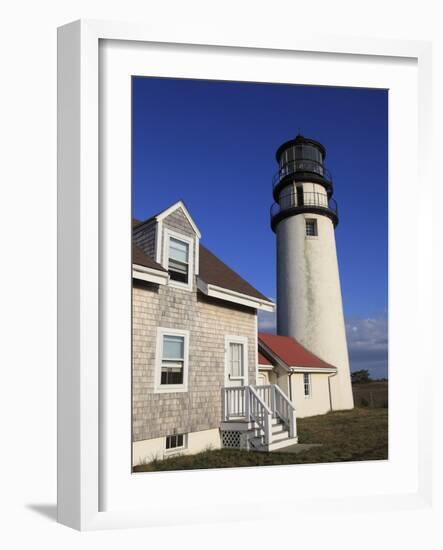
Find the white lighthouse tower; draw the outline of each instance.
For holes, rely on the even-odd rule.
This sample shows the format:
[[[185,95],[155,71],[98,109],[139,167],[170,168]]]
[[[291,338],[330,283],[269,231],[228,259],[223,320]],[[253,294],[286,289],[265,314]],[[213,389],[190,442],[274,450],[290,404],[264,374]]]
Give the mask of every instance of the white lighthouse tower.
[[[335,227],[339,221],[336,201],[332,199],[333,191],[332,181],[324,165],[326,150],[320,142],[299,135],[295,138],[281,145],[275,153],[279,168],[273,182],[273,194],[275,202],[271,209],[271,226],[277,237],[277,333],[295,338],[308,349],[325,361],[337,367],[337,374],[330,378],[331,405],[333,410],[353,408],[353,400],[336,248],[335,237]]]

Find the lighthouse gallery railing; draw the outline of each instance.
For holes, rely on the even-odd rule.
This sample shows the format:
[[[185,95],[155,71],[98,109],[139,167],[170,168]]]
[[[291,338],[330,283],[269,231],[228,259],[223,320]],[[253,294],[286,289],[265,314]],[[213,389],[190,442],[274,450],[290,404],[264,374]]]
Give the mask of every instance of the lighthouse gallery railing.
[[[280,194],[279,201],[272,204],[270,212],[271,219],[282,211],[292,208],[296,208],[313,207],[334,212],[338,217],[338,207],[336,201],[333,199],[328,197],[326,193],[316,192],[299,192],[292,190]]]

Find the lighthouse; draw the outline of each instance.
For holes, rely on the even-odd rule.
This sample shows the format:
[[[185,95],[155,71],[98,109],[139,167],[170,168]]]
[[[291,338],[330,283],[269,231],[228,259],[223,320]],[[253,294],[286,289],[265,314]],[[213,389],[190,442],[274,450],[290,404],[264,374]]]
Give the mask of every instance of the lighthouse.
[[[335,237],[335,228],[339,221],[337,204],[333,197],[333,182],[324,164],[326,153],[325,147],[317,141],[298,134],[294,139],[283,143],[276,152],[278,170],[273,179],[273,191],[274,203],[271,208],[271,226],[276,235],[277,253],[277,334],[293,337],[309,350],[328,363],[337,367],[337,373],[329,381],[331,407],[334,411],[353,408],[353,401],[345,327]]]

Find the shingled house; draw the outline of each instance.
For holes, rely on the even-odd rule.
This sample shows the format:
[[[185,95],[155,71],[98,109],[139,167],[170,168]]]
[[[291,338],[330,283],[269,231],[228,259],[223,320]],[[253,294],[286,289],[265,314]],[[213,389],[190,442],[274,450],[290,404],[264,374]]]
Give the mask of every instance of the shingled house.
[[[271,450],[297,443],[296,417],[322,413],[332,409],[329,380],[337,370],[311,353],[292,338],[257,333],[257,310],[274,311],[274,303],[237,274],[200,243],[201,234],[183,202],[179,201],[164,211],[144,221],[133,221],[133,465],[177,453],[195,453],[208,448],[232,447],[254,450]]]

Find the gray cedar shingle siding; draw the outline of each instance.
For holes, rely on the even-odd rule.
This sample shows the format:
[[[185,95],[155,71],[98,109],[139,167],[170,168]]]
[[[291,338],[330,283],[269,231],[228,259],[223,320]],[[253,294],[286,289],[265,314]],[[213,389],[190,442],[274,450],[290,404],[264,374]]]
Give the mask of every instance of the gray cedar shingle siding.
[[[133,230],[133,240],[143,251],[146,255],[154,259],[156,258],[156,231],[157,223],[155,219],[154,219],[144,223],[139,227],[138,227]]]
[[[256,368],[256,315],[255,310],[234,306],[198,295],[196,291],[191,292],[166,286],[145,285],[134,282],[133,293],[133,440],[137,441],[165,436],[174,433],[186,433],[219,427],[221,419],[221,389],[224,384],[225,354],[225,335],[247,336],[248,340],[248,361],[249,383],[255,384]],[[189,353],[188,392],[184,393],[153,394],[154,385],[156,342],[157,329],[158,326],[190,330]]]

